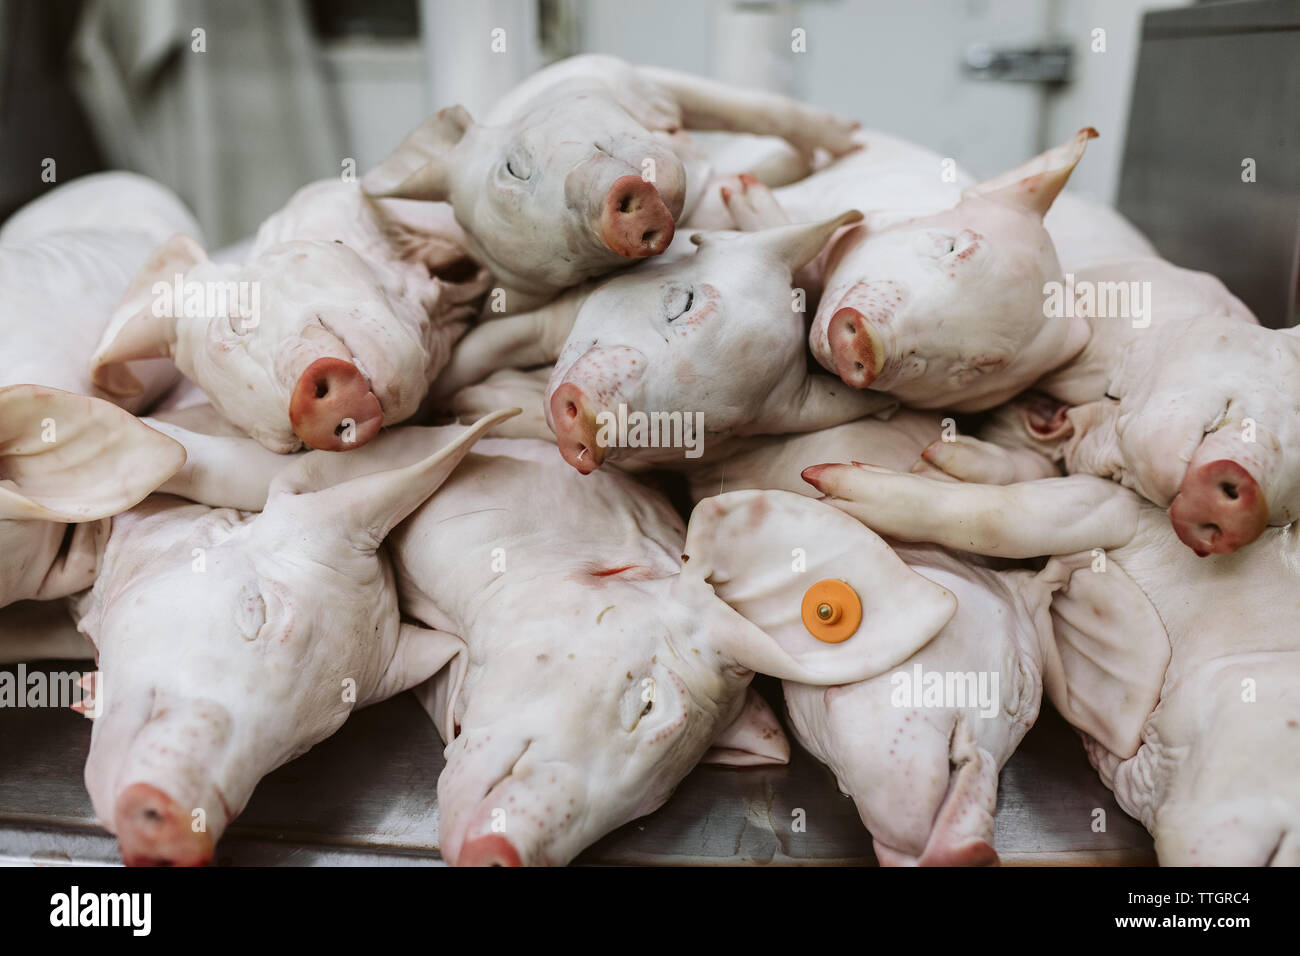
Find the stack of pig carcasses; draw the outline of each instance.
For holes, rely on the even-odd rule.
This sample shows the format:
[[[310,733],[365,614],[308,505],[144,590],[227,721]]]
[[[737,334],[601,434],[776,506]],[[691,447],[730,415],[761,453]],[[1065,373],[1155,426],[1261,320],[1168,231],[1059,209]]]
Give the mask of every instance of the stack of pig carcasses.
[[[81,709],[95,720],[84,778],[97,815],[129,863],[204,864],[263,776],[338,730],[353,709],[414,688],[447,747],[436,799],[442,856],[454,865],[564,865],[604,834],[663,805],[697,763],[765,766],[789,760],[788,731],[828,767],[857,808],[882,864],[992,864],[999,771],[1037,718],[1045,691],[1122,807],[1150,829],[1162,864],[1297,864],[1300,854],[1300,551],[1290,527],[1300,510],[1300,337],[1263,327],[1214,277],[1166,263],[1118,213],[1063,192],[1093,129],[982,183],[931,152],[790,99],[589,55],[542,69],[478,120],[456,105],[433,115],[360,182],[310,183],[266,221],[238,261],[206,253],[196,223],[166,189],[130,174],[102,174],[53,189],[0,230],[0,536],[5,541],[0,601],[64,601],[98,661]],[[781,682],[784,716],[749,686],[757,673]],[[30,641],[6,656],[40,658]]]

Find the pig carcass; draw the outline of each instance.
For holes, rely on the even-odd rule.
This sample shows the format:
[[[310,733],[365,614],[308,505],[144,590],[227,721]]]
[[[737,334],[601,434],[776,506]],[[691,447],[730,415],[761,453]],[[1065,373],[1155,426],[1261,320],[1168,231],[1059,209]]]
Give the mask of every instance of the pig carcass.
[[[862,518],[882,533],[983,554],[1011,557],[1050,556],[1040,576],[1060,586],[1051,608],[1057,633],[1090,634],[1097,647],[1153,661],[1169,655],[1162,679],[1136,682],[1139,700],[1158,690],[1158,704],[1145,713],[1136,706],[1093,715],[1111,727],[1108,734],[1062,710],[1083,732],[1088,755],[1123,808],[1151,830],[1160,862],[1166,865],[1300,865],[1300,654],[1297,544],[1288,528],[1267,528],[1251,548],[1199,558],[1182,545],[1165,511],[1115,483],[1084,474],[1001,486],[936,481],[847,464],[817,470],[817,484],[833,504]]]
[[[820,222],[788,225],[749,233],[705,232],[690,236],[698,250],[647,263],[604,282],[573,289],[537,310],[480,325],[459,344],[437,391],[451,394],[498,368],[554,363],[543,408],[564,460],[586,475],[608,460],[628,469],[660,465],[694,467],[715,445],[737,436],[817,430],[891,408],[892,398],[847,387],[834,377],[809,373],[805,361],[804,295],[792,285],[794,273],[818,254],[836,230],[860,217],[852,210]]]
[[[799,742],[832,769],[842,790],[854,799],[881,863],[888,865],[969,865],[997,863],[993,837],[999,771],[1037,718],[1044,683],[1070,683],[1076,707],[1108,705],[1111,692],[1130,687],[1133,677],[1122,669],[1134,663],[1120,656],[1083,672],[1089,648],[1066,640],[1058,648],[1048,610],[1055,584],[1025,569],[998,566],[937,547],[877,540],[917,573],[944,589],[955,600],[956,612],[933,638],[896,666],[867,680],[826,688],[785,681],[785,701]],[[952,428],[935,414],[904,410],[883,422],[868,418],[812,434],[748,439],[730,447],[731,455],[691,474],[693,498],[725,489],[779,489],[754,500],[778,509],[792,493],[813,495],[820,461],[868,456],[902,470],[913,466],[923,448]],[[800,626],[800,606],[752,611],[749,600],[733,596],[729,585],[717,585],[718,594],[743,613],[781,613],[794,626]],[[766,549],[772,541],[742,534],[729,544],[736,549]],[[1025,456],[1023,474],[1036,475],[1051,465],[1039,456]],[[789,547],[809,547],[810,532],[804,532],[773,558],[788,561]],[[855,597],[869,607],[883,582],[872,582]]]
[[[116,519],[96,586],[79,600],[79,626],[97,650],[96,717],[86,769],[86,785],[101,823],[117,836],[126,864],[203,864],[230,821],[243,809],[260,778],[337,730],[354,707],[385,698],[425,680],[459,654],[462,644],[453,637],[401,622],[391,566],[379,547],[392,528],[434,492],[483,432],[513,412],[503,411],[467,428],[454,426],[428,434],[405,466],[341,475],[334,463],[354,458],[316,451],[291,462],[274,479],[261,514],[193,504],[160,494]]]
[[[539,71],[500,100],[478,124],[461,105],[444,109],[425,122],[362,180],[370,195],[449,202],[468,236],[468,248],[506,291],[507,312],[532,309],[566,289],[637,259],[665,252],[677,223],[690,214],[710,176],[709,164],[686,132],[691,129],[739,131],[781,136],[808,155],[820,146],[837,155],[853,148],[853,124],[820,110],[775,94],[746,90],[665,69],[633,66],[608,56],[588,55],[570,58]]]
[[[483,442],[438,494],[401,525],[390,539],[403,613],[427,626],[464,640],[467,654],[423,689],[422,697],[448,746],[438,789],[441,853],[454,865],[565,864],[601,835],[658,807],[707,752],[729,764],[785,762],[787,748],[771,712],[746,690],[755,671],[818,685],[865,679],[907,658],[941,627],[954,610],[948,593],[907,568],[855,521],[803,498],[780,510],[701,504],[686,530],[663,498],[615,469],[582,477],[562,461],[548,442],[499,439]],[[762,631],[714,593],[724,582],[750,600],[794,607],[810,581],[833,573],[872,593],[871,615],[856,638],[832,647],[790,626]],[[791,574],[786,540],[797,533],[808,549],[807,574]],[[770,547],[732,547],[738,536],[764,543],[771,533]],[[767,565],[779,557],[787,573],[771,576]],[[411,429],[383,437],[390,449]]]
[[[430,382],[446,362],[452,346],[477,311],[491,277],[465,254],[460,231],[446,210],[432,204],[369,199],[355,183],[322,181],[305,187],[262,225],[244,264],[212,262],[200,245],[181,235],[164,242],[137,277],[93,358],[95,384],[115,396],[133,395],[140,386],[123,363],[146,357],[168,356],[226,418],[273,451],[288,453],[304,447],[342,452],[363,446],[383,427],[414,416]]]

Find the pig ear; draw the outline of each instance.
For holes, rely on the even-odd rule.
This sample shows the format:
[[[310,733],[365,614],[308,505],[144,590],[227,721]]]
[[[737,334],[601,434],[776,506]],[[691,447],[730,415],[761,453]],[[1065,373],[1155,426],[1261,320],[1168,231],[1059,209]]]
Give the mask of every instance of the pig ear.
[[[768,252],[787,267],[792,273],[805,265],[818,255],[839,228],[863,220],[863,214],[857,210],[848,210],[833,218],[816,222],[783,225],[735,236],[734,241],[741,244],[754,244]],[[718,234],[696,233],[690,237],[692,242],[706,251],[717,242]]]
[[[775,714],[767,703],[751,686],[746,692],[745,702],[739,715],[719,736],[702,759],[701,763],[741,767],[779,765],[788,764],[790,753],[789,742]]]
[[[115,397],[128,397],[140,394],[143,386],[125,364],[132,361],[171,357],[176,338],[176,318],[174,314],[159,316],[154,314],[155,286],[160,282],[170,285],[197,265],[209,261],[203,247],[186,235],[176,234],[153,252],[132,280],[111,319],[91,360],[92,381],[102,391]]]
[[[452,441],[439,447],[436,452],[412,464],[375,471],[305,495],[300,489],[322,473],[320,455],[330,456],[325,465],[333,465],[340,456],[351,460],[337,465],[345,468],[374,462],[378,456],[372,452],[352,461],[355,451],[344,456],[331,452],[315,452],[305,455],[278,475],[272,484],[265,513],[289,507],[299,498],[310,497],[314,523],[327,527],[338,526],[362,550],[376,550],[392,529],[431,496],[448,477],[480,437],[497,424],[520,413],[520,408],[499,410],[462,429],[452,425],[459,433]]]
[[[106,401],[39,386],[17,385],[0,389],[0,518],[82,523],[118,514],[141,501],[185,464],[185,451],[180,444],[141,423],[136,417]]]
[[[978,196],[1043,216],[1064,187],[1072,172],[1084,153],[1088,140],[1099,136],[1095,129],[1086,126],[1068,141],[1048,150],[1020,166],[968,189],[962,197]]]
[[[956,611],[956,600],[950,592],[913,571],[870,529],[814,499],[783,491],[738,491],[704,500],[691,513],[680,587],[706,586],[727,605],[718,623],[728,618],[732,626],[721,626],[714,642],[723,653],[745,668],[804,683],[835,684],[869,679],[906,660],[939,632]],[[838,618],[827,626],[815,616],[816,608],[824,602]]]
[[[464,106],[456,105],[439,111],[419,126],[385,159],[363,177],[361,186],[364,192],[373,197],[442,201],[449,197],[449,171],[448,154],[460,141],[474,122]]]

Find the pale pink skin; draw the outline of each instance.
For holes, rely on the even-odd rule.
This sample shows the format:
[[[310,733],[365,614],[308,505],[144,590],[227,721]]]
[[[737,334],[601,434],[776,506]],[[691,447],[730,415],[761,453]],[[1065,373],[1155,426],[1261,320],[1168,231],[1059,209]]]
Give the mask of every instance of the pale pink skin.
[[[1047,607],[1052,590],[1026,571],[994,571],[971,559],[929,546],[895,545],[893,550],[910,568],[956,595],[957,613],[931,641],[895,668],[869,680],[826,689],[785,681],[785,700],[799,741],[834,771],[841,789],[855,800],[864,825],[871,831],[879,860],[886,865],[980,865],[998,862],[993,844],[998,772],[1037,717],[1046,663],[1055,653]],[[943,420],[936,414],[901,410],[886,422],[868,418],[807,435],[753,438],[732,446],[731,456],[691,474],[693,495],[747,488],[779,489],[812,496],[820,493],[802,477],[808,467],[827,461],[866,458],[904,471],[921,464],[920,456],[932,443],[945,446]],[[997,673],[999,698],[995,715],[980,714],[980,707],[897,707],[891,699],[894,673],[910,674],[917,663],[927,672]]]
[[[206,507],[160,494],[116,519],[96,586],[79,602],[79,628],[94,642],[98,658],[97,710],[85,780],[101,824],[117,835],[126,863],[192,865],[208,862],[226,826],[244,807],[260,778],[334,732],[355,707],[382,699],[427,679],[463,650],[459,641],[400,621],[392,568],[379,548],[388,531],[434,491],[482,432],[505,416],[499,412],[470,429],[455,426],[425,431],[410,464],[390,468],[374,456],[313,453],[292,461],[274,479],[261,514]],[[232,475],[241,468],[237,460],[225,466]]]
[[[899,601],[879,610],[880,627],[862,640],[830,648],[775,621],[756,626],[753,608],[742,618],[713,589],[723,579],[785,613],[807,585],[789,575],[789,535],[809,533],[808,507],[828,521],[834,513],[798,497],[794,514],[788,504],[716,499],[697,508],[684,544],[682,522],[661,497],[615,470],[581,477],[540,441],[497,440],[484,443],[447,485],[397,531],[391,543],[404,613],[463,639],[469,648],[463,670],[447,670],[426,688],[425,700],[448,743],[446,768],[439,782],[440,846],[452,865],[561,865],[613,828],[657,808],[713,744],[709,758],[744,764],[785,762],[786,746],[766,709],[743,706],[753,670],[824,684],[880,672],[929,638],[951,612],[942,593],[880,549],[863,555],[870,533],[849,521],[848,550],[836,550],[839,573],[887,578]],[[755,576],[766,559],[781,564],[786,574]],[[643,698],[648,679],[656,690],[650,707]],[[741,553],[734,543],[747,535],[754,545]],[[450,546],[429,547],[434,534]]]
[[[703,458],[724,439],[743,435],[808,431],[856,418],[887,406],[892,399],[858,393],[828,376],[809,375],[803,360],[804,316],[797,309],[792,274],[815,255],[839,226],[855,217],[844,215],[823,222],[783,226],[748,234],[698,233],[699,252],[666,262],[651,264],[606,282],[575,305],[577,313],[548,385],[545,408],[563,458],[586,474],[607,460],[634,467],[657,463],[689,468],[699,463],[678,447],[652,448],[600,444],[600,413],[617,414],[621,403],[631,412],[703,414]]]
[[[98,399],[34,385],[16,385],[0,388],[0,509],[0,551],[5,557],[5,573],[0,578],[0,607],[20,600],[52,600],[89,588],[102,565],[102,556],[110,531],[110,517],[133,506],[180,469],[186,458],[182,446],[112,404]]]
[[[844,233],[810,271],[806,281],[822,290],[808,339],[816,360],[851,386],[890,392],[914,407],[977,412],[1009,399],[1042,375],[1070,360],[1085,344],[1089,330],[1083,320],[1046,318],[1043,311],[1044,283],[1062,278],[1062,268],[1043,220],[1078,161],[1091,130],[1083,130],[1072,140],[994,179],[976,185],[954,167],[950,183],[940,178],[941,159],[923,150],[878,134],[863,134],[864,149],[801,182],[772,192],[770,202],[751,202],[751,217],[736,217],[746,229],[819,214],[829,200],[848,201],[867,212],[867,222]],[[1084,258],[1103,247],[1132,248],[1145,245],[1134,230],[1076,203],[1065,220],[1073,254]]]
[[[1112,662],[1127,672],[1147,675],[1120,695],[1100,684],[1095,692],[1070,683],[1064,699],[1095,694],[1096,714],[1115,714],[1106,735],[1127,745],[1103,744],[1094,733],[1084,736],[1089,756],[1123,808],[1151,830],[1163,865],[1300,865],[1300,748],[1300,663],[1294,636],[1300,620],[1296,540],[1286,529],[1266,529],[1251,548],[1201,559],[1180,544],[1164,511],[1114,483],[1083,475],[1003,486],[952,483],[848,466],[830,466],[819,473],[819,483],[833,503],[887,534],[1007,557],[1056,556],[1042,573],[1068,586],[1059,595],[1081,594],[1087,600],[1068,618],[1085,632],[1096,621],[1094,639],[1111,648]],[[1132,709],[1129,702],[1158,694],[1158,707]],[[1094,571],[1096,548],[1106,552],[1107,572]]]
[[[119,363],[146,353],[170,355],[187,378],[201,387],[224,416],[269,449],[286,454],[305,446],[334,451],[354,450],[373,438],[381,426],[399,422],[416,413],[430,381],[448,360],[453,342],[465,331],[489,285],[489,274],[466,256],[461,232],[447,214],[425,204],[371,201],[353,183],[319,182],[303,188],[261,227],[244,265],[213,263],[197,245],[174,241],[159,249],[148,267],[136,278],[140,292],[122,305],[94,360],[97,383],[120,394],[129,393],[133,383],[117,380]],[[186,284],[240,282],[258,290],[260,313],[255,320],[218,300],[213,314],[177,318],[153,316],[155,281],[173,285],[178,272]]]
[[[0,442],[9,449],[0,456],[0,550],[6,557],[6,571],[0,578],[0,606],[23,599],[55,599],[91,586],[108,534],[108,516],[131,507],[182,465],[182,448],[101,399],[109,396],[95,389],[89,373],[91,355],[129,281],[159,241],[177,230],[201,236],[193,217],[170,191],[142,176],[120,172],[89,175],[57,187],[19,210],[0,228]],[[171,362],[140,363],[141,393],[120,403],[132,413],[147,407],[179,378]],[[54,443],[43,440],[50,421]],[[65,541],[69,523],[75,525],[70,540]]]
[[[709,165],[684,132],[689,129],[726,129],[783,136],[808,155],[819,146],[837,153],[850,149],[852,125],[822,111],[773,94],[755,93],[666,70],[632,66],[606,55],[573,56],[538,72],[500,100],[479,124],[460,106],[444,110],[420,127],[363,181],[371,194],[450,202],[469,237],[470,249],[508,291],[508,311],[534,308],[561,291],[641,257],[661,253],[672,238],[674,224],[695,205],[709,175]],[[647,181],[629,208],[620,210],[630,177]]]

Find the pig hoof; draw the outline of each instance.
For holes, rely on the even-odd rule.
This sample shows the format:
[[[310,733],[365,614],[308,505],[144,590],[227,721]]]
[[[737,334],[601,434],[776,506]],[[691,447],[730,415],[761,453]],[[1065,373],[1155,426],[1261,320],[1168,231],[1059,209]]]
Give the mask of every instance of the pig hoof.
[[[1180,540],[1199,556],[1230,553],[1255,540],[1268,524],[1268,508],[1263,494],[1252,476],[1236,462],[1222,458],[1188,470],[1168,511],[1172,524]]]
[[[159,789],[148,784],[138,783],[126,788],[118,798],[115,810],[115,827],[123,860],[127,866],[197,866],[209,864],[213,855],[213,842],[208,831],[196,832],[192,829],[192,815]]]
[[[663,201],[654,185],[635,175],[622,176],[614,182],[606,197],[600,221],[600,230],[603,239],[610,249],[619,255],[630,258],[641,258],[658,255],[665,251],[673,239],[675,227],[673,216]]]
[[[506,837],[498,834],[490,834],[473,839],[463,844],[456,862],[457,866],[487,867],[495,866],[521,867],[522,862],[518,852]]]
[[[292,393],[289,410],[290,420],[294,432],[309,448],[332,451],[345,451],[362,446],[375,437],[383,423],[382,408],[361,371],[352,363],[340,358],[326,357],[313,361],[300,376]]]

